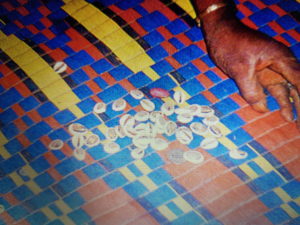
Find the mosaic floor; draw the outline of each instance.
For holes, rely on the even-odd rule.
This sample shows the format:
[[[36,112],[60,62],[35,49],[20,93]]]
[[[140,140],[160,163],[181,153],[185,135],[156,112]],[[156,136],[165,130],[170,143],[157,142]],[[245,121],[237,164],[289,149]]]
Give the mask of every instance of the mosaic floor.
[[[241,225],[300,224],[300,133],[294,124],[285,122],[280,115],[276,101],[268,95],[269,113],[262,114],[255,112],[241,97],[235,84],[216,67],[207,54],[201,30],[194,23],[195,14],[189,2],[184,0],[1,0],[0,60],[0,224],[37,225],[99,224],[104,225],[148,225],[161,224],[184,225],[209,224]],[[174,104],[174,93],[185,96],[187,100],[175,105],[179,111],[193,105],[210,106],[219,122],[215,126],[215,131],[221,132],[222,137],[217,137],[217,147],[204,148],[203,141],[214,134],[183,136],[155,131],[159,145],[147,145],[138,152],[132,147],[133,138],[127,135],[117,138],[111,137],[113,145],[107,148],[107,130],[120,124],[125,113],[134,118],[143,109],[137,96],[132,95],[132,90],[141,90],[143,99],[151,99],[157,112],[166,102]],[[300,30],[299,19],[300,3],[294,0],[237,0],[238,16],[244,23],[269,35],[287,45],[300,61]],[[150,93],[151,88],[164,88],[171,96],[155,99]],[[100,143],[88,145],[88,134],[100,139]],[[189,126],[179,122],[174,112],[168,119],[179,126]],[[117,112],[115,102],[124,98],[126,105]],[[190,162],[186,156],[191,150],[199,155]],[[106,110],[95,111],[95,105],[104,102]],[[75,132],[69,127],[73,124],[82,124],[81,130]],[[205,118],[193,117],[189,123],[205,122]],[[235,158],[232,150],[241,150]],[[135,145],[142,144],[135,140]]]

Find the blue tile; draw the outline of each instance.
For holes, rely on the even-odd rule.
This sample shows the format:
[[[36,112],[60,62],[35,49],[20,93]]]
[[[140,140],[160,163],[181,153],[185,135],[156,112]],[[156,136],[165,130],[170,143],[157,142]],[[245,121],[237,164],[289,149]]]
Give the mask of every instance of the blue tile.
[[[138,5],[145,0],[125,0],[118,2],[116,5],[123,10],[126,10],[134,7]]]
[[[53,220],[49,223],[46,225],[63,225],[65,224],[58,219],[54,219],[56,220]]]
[[[176,35],[184,32],[190,28],[185,24],[183,20],[176,18],[178,19],[176,19],[168,24],[167,26],[166,24],[166,28],[174,35]]]
[[[274,31],[269,25],[267,25],[260,27],[259,30],[260,31],[272,37],[276,36],[277,34],[278,33]]]
[[[169,183],[169,184],[177,193],[181,195],[182,194],[186,192],[187,192],[187,190],[175,180],[171,180]]]
[[[107,153],[103,150],[103,149],[102,145],[98,145],[100,146],[97,146],[90,148],[86,150],[88,153],[93,159],[98,160],[103,158],[107,156],[109,154]]]
[[[190,96],[194,96],[204,90],[205,90],[205,87],[203,86],[202,85],[196,78],[193,78],[188,81],[183,83],[181,86]]]
[[[207,98],[205,98],[202,94],[198,94],[194,96],[187,100],[188,103],[191,104],[207,105],[209,105],[212,103],[208,101]]]
[[[137,11],[140,15],[144,16],[148,14],[148,12],[145,8],[140,5],[136,6],[135,5],[134,10]]]
[[[199,201],[191,194],[190,193],[186,193],[186,194],[182,196],[184,200],[185,200],[194,208],[196,208],[200,206],[201,205]]]
[[[171,202],[167,204],[167,206],[174,214],[178,216],[179,215],[183,214],[184,212],[173,202]]]
[[[206,77],[210,79],[211,81],[215,83],[218,83],[223,80],[217,75],[217,74],[212,71],[209,71],[205,72]]]
[[[46,122],[42,121],[43,122],[40,122],[31,127],[27,130],[25,132],[26,137],[32,142],[44,135],[48,134],[52,129]]]
[[[158,186],[170,181],[171,180],[173,179],[171,175],[163,169],[161,168],[160,168],[156,170],[151,172],[148,176],[157,186],[158,184]]]
[[[88,75],[81,69],[78,70],[74,72],[69,76],[77,85],[82,83],[90,79]]]
[[[25,185],[23,185],[21,186],[16,189],[12,191],[12,194],[20,201],[22,201],[34,195],[34,193]]]
[[[106,171],[97,163],[93,163],[95,164],[92,164],[88,166],[81,170],[89,177],[89,178],[93,180],[94,179],[96,179],[100,177],[106,173]]]
[[[151,66],[152,69],[161,76],[165,75],[174,70],[174,68],[165,60],[163,60]]]
[[[123,64],[113,69],[109,72],[112,76],[114,78],[118,81],[122,80],[126,78],[129,78],[127,77],[133,73],[133,72],[124,65]]]
[[[104,177],[103,178],[103,179],[108,185],[110,187],[113,189],[115,189],[121,186],[122,186],[128,182],[128,180],[118,171],[116,171],[112,173],[107,175]]]
[[[255,173],[259,175],[259,176],[265,174],[265,171],[258,165],[253,161],[252,161],[248,163],[249,167],[253,169],[255,172]]]
[[[138,181],[133,181],[133,182],[125,186],[124,185],[124,189],[133,199],[134,197],[134,199],[139,197],[143,194],[147,192],[148,190],[141,182],[137,180]]]
[[[23,145],[20,143],[18,139],[13,139],[11,140],[5,144],[4,145],[5,149],[12,155],[18,152],[23,149]]]
[[[126,149],[123,150],[114,154],[107,158],[100,161],[101,164],[106,168],[109,170],[113,170],[124,166],[124,165],[128,164],[133,161],[133,159],[130,154],[130,150]],[[121,159],[123,160],[120,160]]]
[[[181,74],[186,80],[188,80],[200,74],[200,71],[191,63],[188,64],[178,69],[177,72]]]
[[[32,96],[30,96],[19,103],[22,108],[27,112],[33,109],[34,108],[39,105],[39,102]]]
[[[74,191],[81,186],[81,184],[80,182],[75,176],[71,175],[63,179],[58,183],[52,186],[53,188],[56,192],[58,194],[61,196],[63,196],[70,192]]]
[[[31,38],[36,44],[39,44],[47,42],[49,40],[46,36],[41,33],[39,33],[35,35]]]
[[[177,38],[173,37],[172,38],[168,40],[173,46],[179,50],[185,47],[185,46],[181,41],[180,42]]]
[[[299,216],[300,214],[300,204],[299,206],[296,202],[292,201],[287,204],[298,213]]]
[[[249,184],[251,184],[250,187],[253,188],[251,189],[257,193],[263,193],[284,184],[284,182],[280,176],[278,175],[273,171],[271,172],[266,174],[251,181]]]
[[[6,138],[7,139],[9,140],[13,138],[19,134],[20,132],[20,130],[12,123],[7,126],[1,128],[2,133],[3,133]]]
[[[139,72],[135,74],[128,78],[128,81],[133,84],[136,88],[139,88],[144,86],[148,84],[152,81],[147,75],[142,72]]]
[[[279,206],[284,203],[280,197],[272,191],[271,191],[259,197],[259,198],[267,207],[271,209],[271,208],[275,208],[275,207]]]
[[[75,192],[71,194],[64,198],[63,200],[71,209],[75,209],[79,207],[85,203],[84,199],[82,197],[78,192]]]
[[[75,70],[83,66],[88,65],[94,62],[94,60],[88,53],[83,50],[80,51],[74,55],[70,56],[64,60],[68,66],[70,66],[71,69]]]
[[[92,219],[91,218],[84,210],[83,210],[79,208],[79,209],[72,212],[67,215],[73,220],[73,221],[76,225],[80,225],[84,224]]]
[[[8,90],[7,91],[0,95],[0,107],[3,109],[5,109],[10,106],[16,103],[22,99],[23,98],[15,88],[12,88]]]
[[[29,146],[25,151],[27,155],[29,155],[31,159],[33,159],[42,154],[46,152],[47,151],[48,151],[47,147],[40,141],[39,140]]]
[[[58,216],[64,215],[63,214],[63,213],[55,203],[52,204],[51,204],[48,206],[50,210],[51,209],[54,214]]]
[[[231,130],[235,130],[236,129],[243,126],[245,124],[245,120],[244,122],[237,114],[229,114],[231,115],[227,115],[221,119],[221,121],[225,126]]]
[[[203,34],[200,28],[199,28],[195,26],[193,27],[184,34],[190,39],[190,40],[194,42],[199,41],[204,39]]]
[[[294,199],[298,198],[300,195],[300,182],[298,180],[294,180],[292,181],[291,181],[283,186],[282,188]]]
[[[51,165],[48,162],[44,157],[43,155],[42,157],[40,157],[30,163],[30,166],[38,173],[42,172],[49,168],[50,168]]]
[[[58,111],[58,109],[54,104],[50,102],[46,102],[37,109],[38,113],[44,118],[49,116],[53,114]]]
[[[81,99],[87,98],[88,97],[92,95],[93,95],[93,93],[89,87],[85,85],[81,85],[73,89],[73,92]]]
[[[268,8],[265,8],[249,16],[249,20],[250,18],[257,26],[261,26],[266,24],[267,23],[277,19],[279,17],[275,12]]]
[[[240,108],[240,106],[230,98],[228,98],[221,100],[222,101],[216,103],[215,105],[214,103],[214,109],[218,110],[218,112],[224,114],[222,115],[226,115],[230,113],[235,111]]]
[[[61,124],[66,124],[70,122],[75,119],[77,118],[67,109],[66,109],[64,110],[63,110],[54,115],[54,118]]]
[[[81,168],[86,165],[86,163],[82,161],[78,161],[76,158],[72,157],[70,157],[56,165],[55,168],[62,176],[65,176]]]
[[[23,160],[19,154],[16,154],[6,160],[0,163],[0,168],[7,174],[9,174],[18,169],[26,164],[24,160]]]
[[[34,178],[34,180],[38,185],[39,187],[43,189],[51,185],[55,182],[55,179],[53,178],[52,177],[49,173],[45,172],[46,173],[41,174]]]
[[[151,32],[144,36],[143,39],[152,47],[153,47],[159,44],[165,40],[164,37],[157,31],[155,30]]]
[[[156,62],[158,62],[163,59],[169,55],[168,53],[162,46],[158,45],[154,47],[147,51],[147,54]]]
[[[256,5],[249,1],[247,1],[242,4],[244,5],[253,12],[256,12],[260,10]]]
[[[7,211],[10,216],[16,220],[16,221],[21,219],[28,215],[29,213],[27,209],[21,205],[18,205],[11,208]]]
[[[19,30],[19,27],[15,24],[12,22],[10,22],[3,26],[4,27],[0,30],[4,31],[2,32],[5,33],[7,36],[13,34]]]
[[[276,208],[271,211],[266,213],[265,215],[274,225],[281,224],[287,221],[288,220],[292,219],[291,218],[282,208]]]
[[[283,16],[276,20],[276,21],[283,29],[287,30],[292,29],[298,26],[299,26],[299,24],[294,18],[289,15],[285,15]]]
[[[216,67],[215,63],[212,61],[209,55],[204,55],[204,56],[200,58],[208,67],[212,68]],[[211,78],[211,77],[208,76],[208,78],[212,79]],[[219,80],[221,80],[220,77]],[[209,72],[211,72],[210,70]]]
[[[71,38],[65,34],[61,34],[63,33],[59,34],[55,37],[46,43],[46,44],[49,48],[54,49],[62,47],[71,40]],[[79,63],[74,61],[76,60],[77,61],[78,59],[72,56],[66,59],[66,63],[73,69],[78,69],[78,67],[75,67],[75,64]]]
[[[276,4],[282,0],[263,0],[261,1],[267,5],[271,5]]]
[[[180,225],[185,224],[183,225],[188,225],[203,224],[205,221],[198,215],[193,211],[192,211],[188,213],[182,216],[181,216],[170,223],[170,225]]]
[[[91,66],[99,75],[107,71],[108,71],[113,68],[113,66],[108,60],[104,59],[100,59],[100,60],[92,64]]]
[[[1,126],[7,125],[8,124],[18,118],[17,114],[10,108],[0,113],[0,120]]]
[[[49,220],[47,216],[43,213],[39,211],[27,217],[26,220],[32,225],[37,225],[46,224]]]
[[[300,223],[300,217],[296,217],[298,218],[291,219],[288,224],[289,225],[299,225]]]
[[[299,11],[300,9],[300,5],[297,1],[291,0],[284,0],[286,1],[282,1],[277,4],[283,9],[288,12],[297,11]]]
[[[60,129],[55,130],[49,134],[49,138],[51,138],[53,140],[58,139],[62,139],[60,140],[66,141],[71,137],[69,133],[63,128],[58,128]]]
[[[131,164],[127,167],[135,176],[139,177],[144,175],[143,174],[135,164]]]
[[[273,96],[270,95],[266,97],[267,102],[267,106],[270,111],[274,111],[279,109],[279,105],[277,101]]]
[[[187,47],[174,54],[173,57],[181,64],[185,64],[195,59],[199,58],[206,53],[200,49],[200,48],[195,45],[191,45]]]
[[[148,87],[149,89],[158,87],[161,88],[165,89],[166,90],[170,90],[177,86],[177,84],[172,80],[170,76],[166,75],[166,76],[161,77],[155,81],[151,83]]]
[[[253,139],[253,137],[249,135],[246,131],[241,128],[240,128],[227,135],[227,136],[230,140],[234,142],[237,146],[239,146],[248,142]]]
[[[48,189],[36,195],[32,198],[26,201],[25,200],[25,204],[33,210],[39,209],[44,207],[54,201],[58,200],[58,197],[52,190]]]
[[[165,163],[164,161],[158,154],[154,153],[150,155],[149,155],[142,159],[151,169],[154,169],[164,165]]]
[[[101,122],[98,118],[98,117],[93,114],[89,114],[85,116],[77,120],[76,119],[76,123],[78,123],[83,124],[86,128],[90,129],[101,124]]]
[[[113,101],[122,97],[127,94],[127,92],[123,87],[118,84],[116,84],[112,86],[99,93],[97,96],[103,100],[106,103]]]
[[[160,187],[154,191],[145,196],[145,199],[150,202],[151,205],[156,208],[157,207],[164,204],[165,203],[174,198],[177,196],[175,192],[167,186],[165,185],[161,187]]]
[[[292,36],[287,33],[284,33],[280,35],[292,45],[296,44],[297,42],[298,44],[298,41],[292,37]]]
[[[142,17],[138,19],[137,20],[138,23],[148,32],[153,30],[168,23],[169,21],[164,15],[157,11],[154,11],[154,12]]]
[[[156,221],[160,224],[164,224],[169,221],[168,220],[165,216],[163,216],[158,209],[155,209],[151,211],[150,214],[153,218],[155,218]]]

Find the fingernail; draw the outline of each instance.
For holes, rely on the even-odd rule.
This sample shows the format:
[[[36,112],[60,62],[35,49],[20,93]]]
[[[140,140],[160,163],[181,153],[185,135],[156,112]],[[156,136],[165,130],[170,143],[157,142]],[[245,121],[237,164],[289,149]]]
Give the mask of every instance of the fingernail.
[[[263,112],[268,112],[269,110],[266,105],[265,101],[261,101],[259,102],[258,102],[254,104],[252,104],[252,108],[257,111],[260,112],[265,113]]]

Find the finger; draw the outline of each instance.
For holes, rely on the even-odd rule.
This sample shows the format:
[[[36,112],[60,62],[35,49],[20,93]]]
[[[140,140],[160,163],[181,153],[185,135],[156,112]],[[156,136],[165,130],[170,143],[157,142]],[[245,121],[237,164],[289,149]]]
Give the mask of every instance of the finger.
[[[300,129],[300,99],[299,94],[295,88],[292,88],[290,91],[290,96],[292,97],[296,111],[297,117],[297,121],[296,123],[298,128]]]

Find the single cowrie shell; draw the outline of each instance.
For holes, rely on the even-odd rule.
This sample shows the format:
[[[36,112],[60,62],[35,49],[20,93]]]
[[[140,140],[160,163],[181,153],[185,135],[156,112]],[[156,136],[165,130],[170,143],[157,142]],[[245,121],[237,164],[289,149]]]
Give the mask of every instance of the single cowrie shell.
[[[85,159],[86,155],[86,154],[85,150],[84,150],[80,148],[76,148],[73,152],[73,155],[77,160],[81,161]]]
[[[103,113],[105,112],[107,107],[105,103],[103,102],[100,102],[96,103],[93,109],[93,112],[97,114]]]
[[[143,98],[144,96],[143,92],[137,89],[132,90],[130,91],[130,95],[134,98],[138,100]]]
[[[193,119],[193,115],[189,113],[185,113],[181,114],[178,114],[177,116],[177,120],[181,123],[188,123],[192,121]]]
[[[57,61],[54,65],[53,67],[54,71],[58,73],[62,73],[66,71],[67,69],[67,64],[61,61]]]
[[[28,175],[28,172],[26,168],[22,167],[24,168],[20,168],[18,171],[19,175],[25,177],[29,176]]]
[[[106,130],[106,134],[105,135],[107,139],[113,141],[117,139],[118,137],[118,135],[115,128],[114,127],[110,127]]]
[[[161,108],[161,112],[167,116],[169,116],[173,114],[175,110],[175,105],[171,102],[166,102],[162,104]]]
[[[148,136],[137,136],[139,137],[135,137],[132,139],[132,143],[137,147],[142,149],[146,149],[148,146],[151,140],[152,139]]]
[[[85,140],[84,136],[80,136],[76,135],[72,137],[71,141],[74,148],[80,148],[85,144]]]
[[[199,122],[193,122],[192,124],[191,122],[190,128],[192,131],[194,133],[198,135],[203,135],[208,131],[207,127],[203,124]]]
[[[193,163],[197,164],[203,162],[204,160],[204,156],[199,152],[194,150],[190,150],[185,152],[184,151],[183,156],[185,160],[190,162]]]
[[[144,149],[136,148],[132,150],[131,149],[131,154],[132,158],[136,159],[140,159],[144,157],[145,153],[145,150]]]
[[[200,144],[200,147],[204,149],[209,150],[217,147],[218,145],[219,144],[217,139],[213,137],[206,137],[208,138],[203,139]]]
[[[4,204],[3,206],[1,203],[0,208],[0,214],[4,212],[5,210]]]
[[[120,147],[119,144],[118,144],[114,142],[108,142],[104,144],[103,147],[104,151],[110,154],[112,154],[120,151]]]
[[[123,127],[119,125],[115,127],[116,132],[118,136],[118,137],[123,138],[127,135],[126,134]]]
[[[125,100],[123,99],[119,99],[115,101],[114,101],[112,105],[112,109],[115,111],[121,111],[125,109],[127,104]]]
[[[186,98],[186,95],[181,91],[175,91],[174,95],[173,96],[174,99],[177,104],[181,104],[185,102]]]
[[[123,127],[124,132],[126,136],[132,138],[136,136],[137,134],[133,126],[126,125],[128,126]]]
[[[148,124],[144,123],[141,123],[139,124],[134,127],[135,131],[137,134],[137,135],[142,134],[150,134],[151,130],[150,132],[150,128]]]
[[[58,139],[54,139],[56,140],[51,141],[49,145],[48,146],[50,150],[58,150],[62,148],[64,144],[62,140]]]
[[[145,111],[141,111],[137,112],[134,116],[134,118],[136,121],[143,122],[148,120],[150,116],[149,112]]]
[[[175,114],[179,114],[177,115],[181,114],[190,113],[190,110],[188,108],[184,107],[185,108],[177,108],[174,110]]]
[[[247,158],[248,154],[247,152],[235,149],[236,150],[230,150],[229,152],[229,156],[234,159],[243,159]]]
[[[123,128],[126,127],[133,127],[135,123],[135,119],[129,114],[126,114],[124,115],[120,118],[119,123]]]
[[[93,147],[99,144],[100,143],[100,139],[98,135],[94,134],[89,134],[91,135],[87,135],[85,141],[85,145],[88,147]]]
[[[161,115],[157,117],[156,120],[155,125],[154,125],[156,129],[157,133],[162,134],[165,132],[167,122],[163,116]]]
[[[149,118],[151,122],[155,123],[158,117],[161,116],[162,116],[162,112],[158,111],[154,111],[150,113],[150,117]]]
[[[186,127],[182,126],[183,127],[179,127],[176,131],[175,134],[178,141],[183,144],[189,144],[193,139],[193,135],[190,129]]]
[[[208,126],[211,126],[216,124],[221,120],[216,116],[209,116],[211,117],[206,117],[203,119],[203,123]]]
[[[213,125],[209,127],[208,128],[209,132],[214,136],[217,138],[219,138],[223,136],[222,132],[221,131],[217,126]]]
[[[212,108],[208,106],[203,105],[199,107],[201,108],[200,109],[198,113],[197,114],[198,117],[209,117],[213,116],[215,112]]]
[[[197,116],[201,110],[201,106],[197,104],[193,104],[191,105],[190,105],[187,107],[189,111],[193,116]]]
[[[82,124],[76,123],[71,124],[68,128],[69,132],[73,135],[85,135],[88,131],[88,129],[84,126]]]
[[[155,105],[151,100],[147,99],[142,99],[140,102],[141,106],[147,111],[153,111],[155,109]]]
[[[166,90],[162,88],[152,88],[151,90],[150,88],[150,93],[153,97],[160,98],[164,98],[169,96],[169,92]]]
[[[153,138],[150,143],[150,146],[155,150],[160,151],[166,149],[168,146],[169,145],[167,141],[161,138]]]
[[[165,133],[167,136],[171,136],[171,135],[175,134],[177,128],[177,124],[176,123],[172,121],[168,121],[166,125],[165,132]]]

